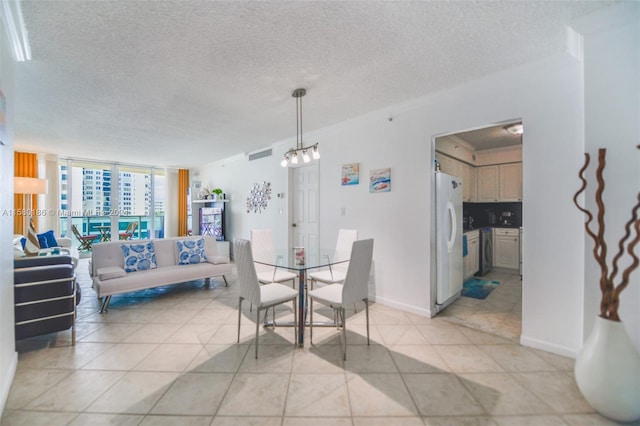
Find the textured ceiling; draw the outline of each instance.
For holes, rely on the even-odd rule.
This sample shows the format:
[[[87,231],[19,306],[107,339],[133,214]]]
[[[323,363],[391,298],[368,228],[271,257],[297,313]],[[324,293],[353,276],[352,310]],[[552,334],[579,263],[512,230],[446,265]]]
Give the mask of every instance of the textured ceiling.
[[[562,52],[565,48],[565,25],[575,18],[610,5],[612,1],[365,1],[272,2],[218,1],[62,1],[22,0],[24,17],[31,44],[33,61],[16,64],[16,97],[15,149],[147,165],[189,167],[261,148],[295,135],[295,101],[290,95],[295,88],[304,86],[304,130],[312,130],[501,70]]]

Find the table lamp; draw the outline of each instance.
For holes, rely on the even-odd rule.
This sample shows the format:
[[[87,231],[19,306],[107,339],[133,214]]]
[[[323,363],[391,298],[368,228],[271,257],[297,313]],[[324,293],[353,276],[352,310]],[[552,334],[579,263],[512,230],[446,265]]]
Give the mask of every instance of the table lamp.
[[[23,234],[26,238],[28,232],[29,220],[32,216],[32,195],[43,194],[47,194],[48,185],[48,181],[44,179],[25,177],[14,177],[14,194],[23,194],[24,198],[24,207],[26,214],[23,218]]]

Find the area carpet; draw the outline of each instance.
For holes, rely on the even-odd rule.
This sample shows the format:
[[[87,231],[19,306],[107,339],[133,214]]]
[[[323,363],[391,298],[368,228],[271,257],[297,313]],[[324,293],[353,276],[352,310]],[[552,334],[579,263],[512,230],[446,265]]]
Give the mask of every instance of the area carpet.
[[[478,278],[471,278],[463,283],[462,297],[463,296],[479,299],[484,299],[500,284],[499,281],[490,281]]]

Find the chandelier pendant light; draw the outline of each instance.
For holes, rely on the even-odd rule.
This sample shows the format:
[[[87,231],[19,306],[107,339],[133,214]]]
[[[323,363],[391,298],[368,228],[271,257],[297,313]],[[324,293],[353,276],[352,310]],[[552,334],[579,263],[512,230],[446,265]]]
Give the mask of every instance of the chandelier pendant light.
[[[282,168],[291,165],[297,165],[300,161],[307,163],[311,161],[311,158],[316,159],[320,159],[320,154],[318,148],[318,143],[305,147],[303,143],[302,116],[302,97],[306,95],[306,90],[303,88],[298,88],[292,93],[292,97],[296,98],[296,147],[291,149],[285,153],[284,157],[281,163]]]

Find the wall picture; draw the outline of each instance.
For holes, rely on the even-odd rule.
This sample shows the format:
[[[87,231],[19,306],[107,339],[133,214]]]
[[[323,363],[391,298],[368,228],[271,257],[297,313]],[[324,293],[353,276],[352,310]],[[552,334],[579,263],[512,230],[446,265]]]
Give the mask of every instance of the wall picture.
[[[390,183],[390,168],[385,168],[383,169],[375,169],[370,171],[369,186],[369,192],[372,193],[385,192],[389,192],[391,188]]]
[[[352,163],[350,164],[343,164],[342,169],[341,183],[343,186],[350,185],[355,185],[359,184],[359,163]]]

